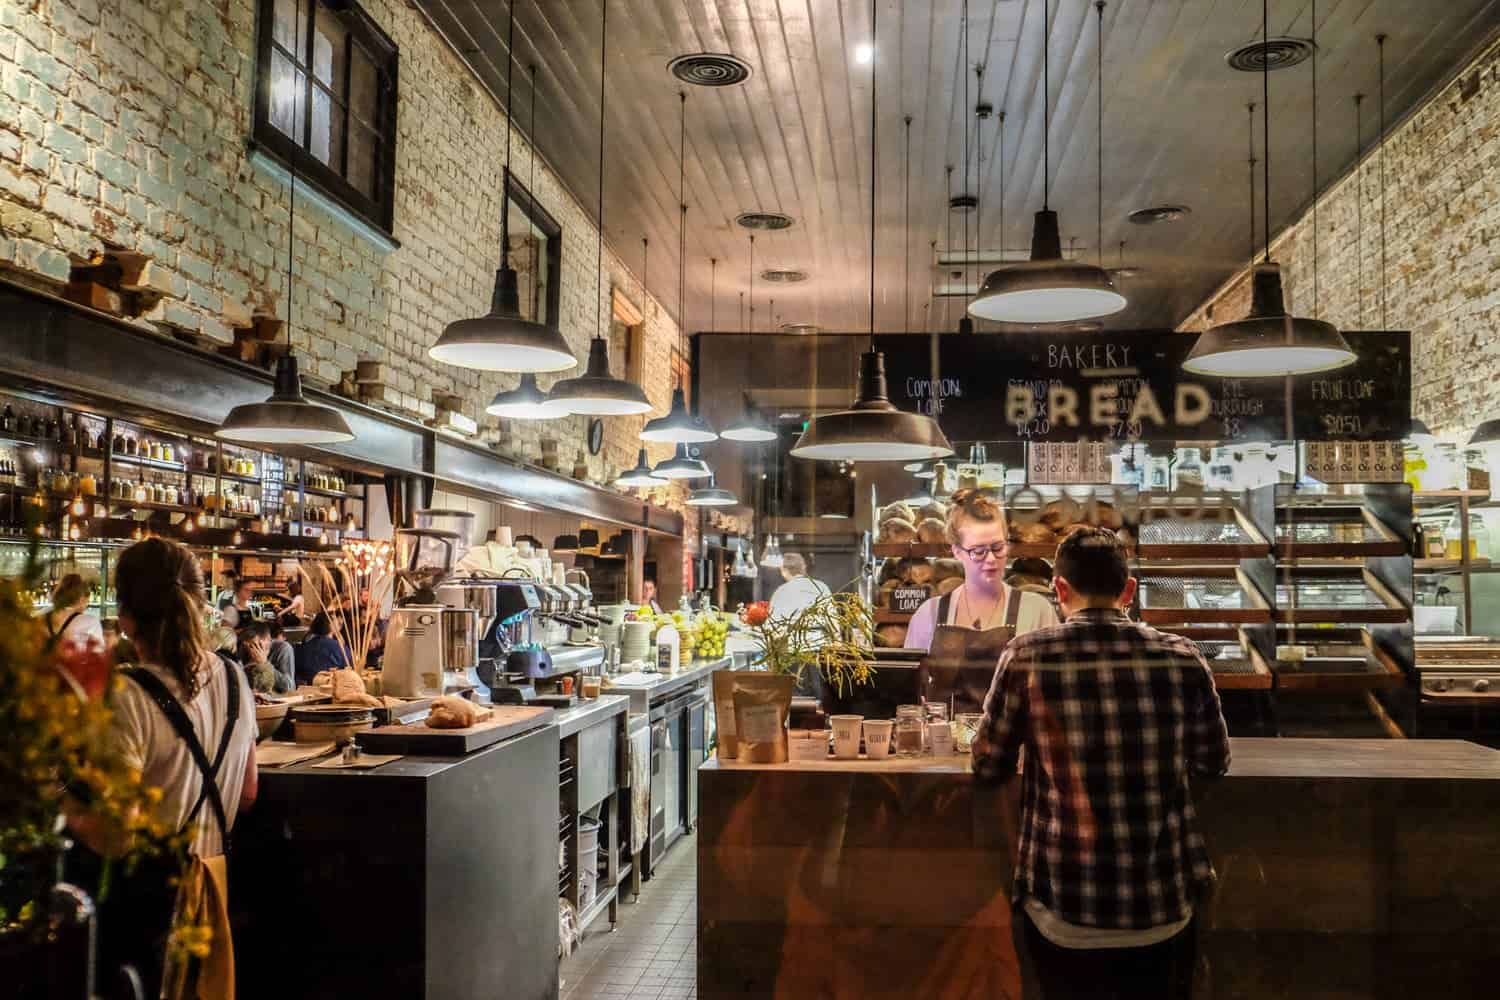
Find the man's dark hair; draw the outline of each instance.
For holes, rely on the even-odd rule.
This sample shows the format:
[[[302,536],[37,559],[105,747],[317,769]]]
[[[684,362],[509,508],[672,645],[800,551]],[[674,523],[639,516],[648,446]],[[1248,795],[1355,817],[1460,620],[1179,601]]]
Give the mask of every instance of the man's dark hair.
[[[332,623],[331,619],[327,613],[321,611],[314,617],[309,630],[311,635],[318,636],[327,636],[331,635],[332,629]]]
[[[271,639],[280,639],[283,634],[283,629],[281,623],[278,619],[272,619],[263,623]]]
[[[1057,547],[1053,576],[1064,578],[1076,592],[1086,598],[1115,598],[1123,591],[1130,574],[1126,549],[1114,531],[1098,527],[1081,527],[1071,531]]]
[[[258,621],[241,630],[240,637],[242,641],[249,641],[254,639],[270,637],[273,635],[270,624],[263,621]]]

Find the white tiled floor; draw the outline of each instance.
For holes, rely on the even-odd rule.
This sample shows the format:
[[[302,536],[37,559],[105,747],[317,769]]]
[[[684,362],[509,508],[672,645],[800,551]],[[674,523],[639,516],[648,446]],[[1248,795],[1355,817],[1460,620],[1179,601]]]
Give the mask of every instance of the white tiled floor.
[[[597,921],[577,951],[560,965],[563,999],[612,998],[620,1000],[676,1000],[696,997],[696,838],[689,835],[675,845],[658,874],[643,884],[639,903],[622,902],[617,929],[611,934],[606,917]]]

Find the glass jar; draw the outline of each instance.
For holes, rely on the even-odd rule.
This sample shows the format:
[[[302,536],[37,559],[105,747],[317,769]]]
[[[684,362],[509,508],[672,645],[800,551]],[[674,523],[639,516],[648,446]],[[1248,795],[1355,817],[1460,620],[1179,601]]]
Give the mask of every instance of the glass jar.
[[[897,755],[903,757],[916,757],[923,754],[926,716],[922,705],[901,705],[897,707],[894,731],[894,744]]]
[[[162,461],[171,463],[175,461],[174,454],[174,450],[170,443],[164,443],[162,446]]]
[[[1474,560],[1491,558],[1490,533],[1482,516],[1477,513],[1471,513],[1469,523],[1469,539],[1470,557]]]
[[[978,736],[983,718],[983,713],[956,713],[951,724],[954,738],[955,750],[966,753],[971,750],[973,743]]]
[[[1460,560],[1463,556],[1462,531],[1462,525],[1459,514],[1455,513],[1445,526],[1442,534],[1444,545],[1443,558],[1450,560]]]

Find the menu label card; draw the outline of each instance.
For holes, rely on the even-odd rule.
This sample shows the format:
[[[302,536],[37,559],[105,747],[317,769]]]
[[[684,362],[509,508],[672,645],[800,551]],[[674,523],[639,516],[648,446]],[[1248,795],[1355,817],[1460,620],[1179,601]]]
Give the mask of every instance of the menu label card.
[[[930,597],[930,589],[924,586],[896,587],[891,592],[891,609],[896,612],[908,614],[913,613]]]

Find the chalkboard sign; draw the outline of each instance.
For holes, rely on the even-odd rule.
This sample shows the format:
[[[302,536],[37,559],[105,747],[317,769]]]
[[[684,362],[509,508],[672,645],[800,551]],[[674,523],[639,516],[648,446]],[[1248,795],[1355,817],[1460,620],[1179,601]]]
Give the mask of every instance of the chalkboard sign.
[[[1194,376],[1181,368],[1196,336],[1172,331],[940,334],[940,369],[933,380],[928,336],[890,335],[876,337],[876,347],[885,352],[890,399],[898,407],[935,416],[951,441],[1220,440],[1286,439],[1289,402],[1294,436],[1301,440],[1396,440],[1409,434],[1411,389],[1410,334],[1403,332],[1351,332],[1344,335],[1360,359],[1339,371],[1290,378],[1228,379]]]
[[[924,586],[896,587],[891,592],[891,610],[901,613],[914,613],[930,596],[930,589]]]

